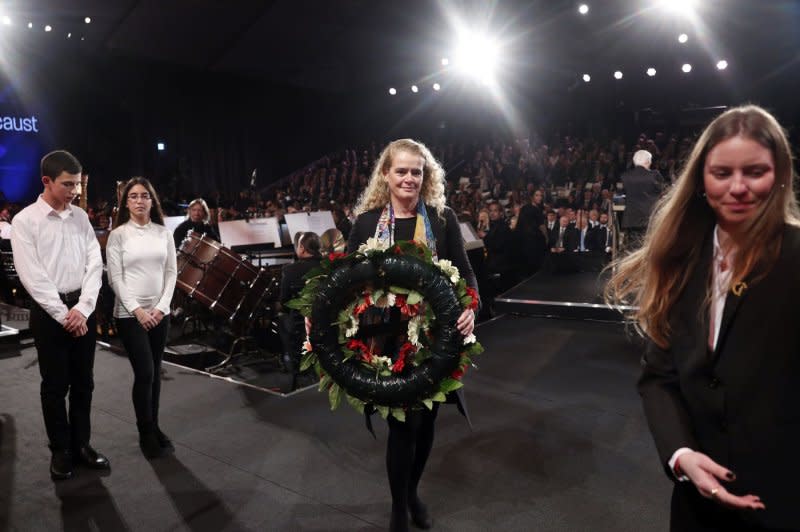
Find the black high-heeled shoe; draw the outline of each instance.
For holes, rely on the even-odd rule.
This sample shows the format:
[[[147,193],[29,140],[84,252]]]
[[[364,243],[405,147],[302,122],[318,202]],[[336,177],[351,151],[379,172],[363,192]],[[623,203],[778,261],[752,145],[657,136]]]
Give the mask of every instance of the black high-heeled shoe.
[[[411,517],[411,519],[415,526],[420,529],[427,530],[432,527],[432,521],[427,506],[422,503],[418,498],[415,502],[409,502],[409,510]]]

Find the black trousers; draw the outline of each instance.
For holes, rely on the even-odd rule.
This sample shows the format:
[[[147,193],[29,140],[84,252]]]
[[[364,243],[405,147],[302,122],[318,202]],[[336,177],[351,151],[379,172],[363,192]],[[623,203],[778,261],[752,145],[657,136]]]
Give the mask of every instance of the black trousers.
[[[94,313],[90,315],[87,321],[88,333],[76,339],[34,301],[30,313],[30,324],[37,351],[39,369],[42,379],[40,392],[45,425],[51,448],[55,450],[67,450],[76,449],[89,443],[91,430],[90,421],[91,400],[94,386],[93,369],[96,339],[96,323]],[[67,411],[66,398],[69,394],[69,412]],[[77,301],[67,303],[74,305]]]
[[[116,320],[118,332],[128,355],[134,372],[134,381],[132,393],[132,398],[137,421],[140,427],[150,423],[157,425],[160,396],[161,380],[161,363],[168,336],[170,316],[166,315],[157,326],[150,330],[145,330],[136,318],[124,318]]]
[[[392,500],[393,519],[399,518],[406,519],[408,505],[419,504],[417,489],[433,445],[435,420],[438,412],[439,403],[433,403],[433,409],[410,410],[406,412],[406,422],[400,422],[392,417],[388,418],[389,433],[387,444],[386,465]]]

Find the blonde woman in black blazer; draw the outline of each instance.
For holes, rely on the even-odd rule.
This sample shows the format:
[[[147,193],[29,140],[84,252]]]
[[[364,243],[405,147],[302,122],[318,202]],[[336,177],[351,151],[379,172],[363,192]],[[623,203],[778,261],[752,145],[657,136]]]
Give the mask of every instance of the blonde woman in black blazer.
[[[800,476],[800,334],[794,309],[800,298],[800,224],[794,190],[791,151],[782,128],[770,114],[755,105],[728,110],[712,122],[698,140],[678,181],[654,211],[642,248],[621,260],[609,286],[609,295],[618,301],[632,301],[639,308],[634,318],[647,340],[639,386],[646,416],[667,476],[675,483],[671,507],[671,531],[800,530],[800,510],[797,483]]]

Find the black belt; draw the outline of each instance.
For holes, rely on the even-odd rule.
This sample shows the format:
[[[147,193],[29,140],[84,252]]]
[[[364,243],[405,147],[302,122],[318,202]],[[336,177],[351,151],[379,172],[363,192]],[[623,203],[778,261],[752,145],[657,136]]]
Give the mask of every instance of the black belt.
[[[64,304],[77,303],[79,300],[81,293],[81,289],[76,290],[71,292],[65,293],[58,293],[59,297]]]

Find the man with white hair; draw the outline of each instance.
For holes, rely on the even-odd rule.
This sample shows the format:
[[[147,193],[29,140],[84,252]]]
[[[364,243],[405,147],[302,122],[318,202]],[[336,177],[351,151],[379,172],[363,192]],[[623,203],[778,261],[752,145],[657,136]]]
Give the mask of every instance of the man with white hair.
[[[627,248],[638,246],[646,230],[652,209],[664,188],[665,183],[663,178],[658,170],[651,170],[652,154],[646,150],[637,150],[633,156],[634,168],[623,173],[621,177],[625,193],[625,209],[622,219],[621,226],[626,235]]]

